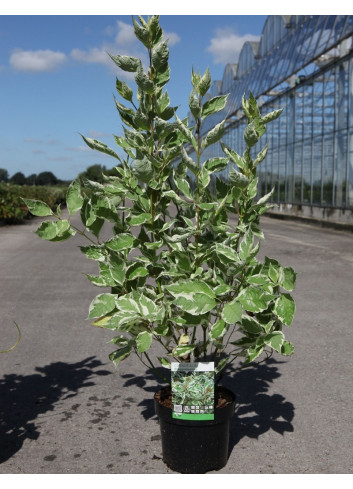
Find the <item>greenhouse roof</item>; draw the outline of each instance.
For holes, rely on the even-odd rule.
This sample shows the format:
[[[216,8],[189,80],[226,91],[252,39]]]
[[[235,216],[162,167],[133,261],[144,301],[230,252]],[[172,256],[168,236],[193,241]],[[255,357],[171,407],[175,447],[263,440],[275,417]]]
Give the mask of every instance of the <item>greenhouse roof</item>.
[[[259,43],[245,43],[240,54],[238,65],[232,64],[226,66],[222,82],[219,86],[221,93],[230,93],[226,106],[224,110],[205,121],[203,130],[207,131],[221,120],[234,116],[241,107],[241,99],[244,94],[248,95],[249,91],[257,98],[268,93],[286,81],[289,89],[292,76],[297,74],[304,68],[315,62],[311,69],[319,70],[322,63],[329,61],[334,56],[340,56],[340,53],[334,50],[342,41],[353,34],[353,16],[343,15],[317,15],[315,16],[268,16]],[[323,56],[332,51],[332,56]]]

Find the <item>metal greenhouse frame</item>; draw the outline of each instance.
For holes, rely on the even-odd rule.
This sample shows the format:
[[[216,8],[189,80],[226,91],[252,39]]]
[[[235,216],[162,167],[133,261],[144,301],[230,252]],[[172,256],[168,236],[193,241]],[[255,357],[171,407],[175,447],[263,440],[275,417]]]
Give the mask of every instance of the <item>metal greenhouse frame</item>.
[[[268,141],[270,149],[259,173],[261,196],[275,187],[273,201],[288,209],[294,208],[298,211],[307,207],[312,215],[319,212],[325,218],[337,210],[346,215],[346,220],[352,219],[353,199],[353,16],[268,16],[259,43],[244,43],[238,63],[226,65],[222,82],[214,82],[211,89],[211,96],[223,93],[230,93],[225,109],[205,120],[203,130],[206,132],[227,116],[227,126],[223,141],[240,153],[245,149],[243,131],[245,122],[241,108],[241,96],[250,92],[257,98],[263,114],[282,107],[284,111],[281,117],[269,125],[266,133],[253,151],[258,153]],[[218,155],[221,147],[203,153],[203,159]],[[222,174],[226,179],[229,168]]]

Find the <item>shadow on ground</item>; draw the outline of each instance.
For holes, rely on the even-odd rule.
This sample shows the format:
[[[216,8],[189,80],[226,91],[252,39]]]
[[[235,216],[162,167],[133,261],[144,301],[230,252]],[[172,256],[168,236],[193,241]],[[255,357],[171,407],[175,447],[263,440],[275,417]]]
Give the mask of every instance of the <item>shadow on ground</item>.
[[[239,370],[230,370],[229,374],[222,380],[221,384],[236,393],[236,410],[231,422],[230,441],[230,453],[236,444],[244,437],[257,438],[271,429],[282,435],[286,432],[295,431],[291,422],[294,417],[294,406],[281,395],[268,393],[271,384],[281,375],[277,366],[283,363],[270,358],[266,362]],[[158,390],[158,380],[152,370],[147,370],[144,376],[135,378],[132,374],[121,375],[125,379],[125,386],[134,385],[143,389],[149,394],[139,405],[143,408],[141,413],[146,420],[155,417],[153,394]],[[165,370],[161,369],[159,372],[165,374]],[[159,382],[161,386],[167,384]],[[156,383],[151,387],[151,382]]]
[[[286,432],[293,432],[294,428],[291,422],[294,417],[294,405],[286,400],[282,395],[276,393],[272,394],[268,393],[271,384],[281,375],[278,368],[279,364],[284,363],[271,359],[261,364],[248,367],[230,374],[221,384],[232,390],[236,395],[236,410],[231,422],[230,441],[230,453],[236,444],[244,437],[257,438],[268,431],[273,430],[282,435]]]
[[[20,450],[25,439],[37,439],[40,435],[39,425],[34,422],[38,416],[54,410],[55,404],[62,400],[74,397],[78,394],[79,389],[95,385],[92,379],[96,376],[108,375],[112,372],[100,369],[94,370],[104,365],[94,357],[89,357],[77,363],[70,363],[56,362],[44,367],[36,367],[36,373],[29,375],[21,375],[9,374],[0,379],[0,463],[4,462]]]

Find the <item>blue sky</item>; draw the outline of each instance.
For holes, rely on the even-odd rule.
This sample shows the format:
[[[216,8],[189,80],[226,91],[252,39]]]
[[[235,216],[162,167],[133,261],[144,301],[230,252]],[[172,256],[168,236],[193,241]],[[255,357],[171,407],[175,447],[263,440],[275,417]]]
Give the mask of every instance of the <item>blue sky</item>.
[[[10,176],[19,170],[26,175],[43,171],[51,171],[60,179],[72,179],[90,165],[97,163],[110,167],[114,166],[114,160],[86,147],[78,133],[99,139],[109,145],[114,146],[112,134],[121,135],[121,125],[114,103],[115,77],[123,75],[105,53],[145,56],[145,51],[134,38],[131,25],[131,16],[122,15],[0,15],[0,167],[8,170]],[[179,117],[184,117],[188,110],[187,103],[191,86],[190,79],[191,67],[202,72],[209,66],[213,80],[222,78],[226,62],[236,62],[242,44],[247,40],[254,40],[260,37],[266,16],[199,15],[161,15],[161,25],[169,40],[170,53],[171,81],[166,87],[173,105],[181,105],[178,111]],[[134,80],[128,80],[129,85],[134,88]]]
[[[80,15],[82,8],[71,8],[74,3],[62,0],[59,4],[33,0],[29,2],[16,2],[13,7],[0,7],[0,168],[6,168],[10,176],[19,171],[27,175],[51,170],[58,178],[71,180],[90,165],[98,163],[109,168],[115,165],[113,159],[87,148],[78,133],[96,138],[111,146],[115,146],[112,134],[119,135],[123,132],[113,98],[115,92],[115,77],[124,75],[114,64],[106,53],[131,55],[144,59],[145,50],[136,40],[133,33],[130,14],[150,14],[145,4],[134,1],[131,5],[119,6],[113,11],[111,2],[100,0],[99,4],[85,6],[85,15]],[[223,14],[222,7],[214,2],[200,8],[194,2],[191,8],[182,0],[171,11],[167,2],[154,2],[153,6],[161,15],[161,26],[169,39],[171,80],[166,87],[173,105],[181,105],[177,112],[180,118],[188,115],[187,101],[191,89],[190,76],[192,67],[203,72],[209,66],[213,80],[222,79],[226,62],[236,62],[243,43],[249,40],[259,40],[267,15],[245,15],[237,5],[237,10],[241,15]],[[263,13],[255,4],[251,4],[254,11]],[[133,89],[134,79],[126,80]],[[266,4],[266,12],[271,13],[270,7]],[[196,15],[201,11],[207,15]]]

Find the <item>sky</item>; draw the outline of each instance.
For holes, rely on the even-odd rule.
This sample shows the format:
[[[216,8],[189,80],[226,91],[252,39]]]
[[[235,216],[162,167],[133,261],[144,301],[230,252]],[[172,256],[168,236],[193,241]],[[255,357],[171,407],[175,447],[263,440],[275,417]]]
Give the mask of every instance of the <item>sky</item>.
[[[20,9],[17,1],[15,15],[11,7],[0,13],[0,168],[6,169],[10,176],[20,171],[26,176],[44,171],[52,171],[59,179],[72,180],[90,165],[99,164],[111,168],[117,163],[111,157],[89,149],[82,140],[80,134],[98,139],[118,151],[113,135],[122,135],[122,127],[114,101],[116,77],[123,79],[134,89],[134,80],[116,67],[107,54],[124,54],[146,59],[146,49],[135,39],[130,15],[120,6],[114,10],[107,7],[104,0],[99,1],[101,15],[88,7],[84,15],[68,6],[48,9],[46,4],[32,0]],[[171,80],[166,86],[172,105],[180,105],[177,114],[181,119],[188,114],[188,99],[191,88],[190,76],[192,68],[203,73],[208,66],[213,80],[221,80],[227,62],[236,63],[242,46],[247,41],[259,40],[268,15],[216,15],[197,8],[196,12],[204,12],[208,15],[189,14],[169,13],[168,9],[161,8],[160,22],[166,37],[169,39]],[[135,15],[139,5],[134,1],[131,13]],[[152,14],[142,7],[141,15]]]

